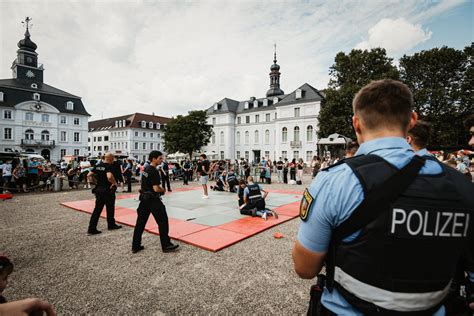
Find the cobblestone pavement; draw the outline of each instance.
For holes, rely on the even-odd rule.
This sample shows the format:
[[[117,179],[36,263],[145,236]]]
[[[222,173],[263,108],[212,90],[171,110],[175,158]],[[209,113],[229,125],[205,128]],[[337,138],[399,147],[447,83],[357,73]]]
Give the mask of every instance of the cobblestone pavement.
[[[179,252],[166,254],[161,252],[158,236],[145,233],[143,239],[145,250],[137,254],[131,254],[132,227],[125,227],[117,231],[107,231],[105,220],[100,219],[99,228],[104,232],[97,236],[88,236],[86,232],[90,215],[60,206],[60,202],[94,198],[89,190],[51,193],[24,194],[0,203],[0,252],[5,252],[14,262],[15,268],[4,294],[9,301],[29,297],[41,297],[53,303],[58,313],[68,315],[86,314],[105,315],[127,314],[132,315],[167,314],[305,314],[307,306],[309,289],[312,282],[299,279],[293,269],[291,251],[299,225],[299,219],[295,219],[263,232],[217,253],[213,253],[182,243]],[[304,190],[305,186],[273,184],[263,186],[270,189],[281,189]],[[280,232],[285,236],[281,239],[273,238],[274,232]],[[182,187],[181,182],[174,182],[171,187]],[[308,175],[303,181],[307,184],[311,181]]]

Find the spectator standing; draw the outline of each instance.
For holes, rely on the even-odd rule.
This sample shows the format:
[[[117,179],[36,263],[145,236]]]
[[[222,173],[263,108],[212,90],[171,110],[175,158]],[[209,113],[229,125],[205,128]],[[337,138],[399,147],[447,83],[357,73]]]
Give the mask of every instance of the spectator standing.
[[[26,181],[26,170],[23,165],[19,160],[14,169],[12,175],[16,184],[19,193],[22,189],[25,193],[27,192]]]
[[[132,173],[133,163],[131,159],[128,159],[124,165],[123,172],[123,176],[127,184],[127,192],[132,192]]]
[[[290,179],[291,180],[297,181],[296,180],[296,160],[294,157],[289,165]]]
[[[312,162],[311,161],[312,174],[312,178],[315,178],[321,167],[321,160],[319,156],[314,156]]]
[[[286,158],[284,158],[283,167],[283,183],[288,184],[288,174],[289,166],[288,159]]]
[[[5,189],[4,193],[9,193],[9,189],[11,184],[13,167],[12,166],[12,161],[10,160],[8,160],[1,165],[2,171],[3,185]]]

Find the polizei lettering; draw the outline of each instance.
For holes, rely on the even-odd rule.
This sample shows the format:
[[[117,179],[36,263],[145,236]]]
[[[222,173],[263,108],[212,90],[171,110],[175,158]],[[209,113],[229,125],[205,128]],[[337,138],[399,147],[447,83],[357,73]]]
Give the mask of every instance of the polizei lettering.
[[[470,217],[470,213],[459,211],[444,211],[410,210],[406,210],[398,208],[394,208],[391,215],[390,234],[393,235],[403,237],[421,237],[463,238],[467,236]]]

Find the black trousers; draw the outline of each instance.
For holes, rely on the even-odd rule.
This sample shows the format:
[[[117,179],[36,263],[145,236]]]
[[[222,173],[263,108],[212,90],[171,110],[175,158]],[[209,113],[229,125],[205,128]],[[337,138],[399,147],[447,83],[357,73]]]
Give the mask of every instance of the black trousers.
[[[295,180],[296,182],[296,170],[290,170],[290,178],[291,180]]]
[[[165,206],[159,198],[153,198],[147,202],[141,201],[137,210],[138,215],[136,225],[134,231],[133,237],[132,248],[136,249],[141,246],[142,235],[151,212],[158,226],[160,239],[162,248],[166,247],[171,243],[170,239],[168,235],[169,231],[169,227],[168,218]]]
[[[161,176],[162,188],[166,190],[166,186],[164,185],[167,185],[168,191],[171,191],[170,182],[169,174],[167,174]],[[167,171],[165,172],[167,173]]]
[[[266,204],[264,199],[263,198],[253,202],[249,202],[244,208],[240,210],[240,213],[243,215],[252,215],[252,209],[256,208],[257,210],[258,211],[263,210],[266,208]]]
[[[238,182],[236,181],[229,181],[228,183],[229,187],[229,191],[233,193],[237,192],[236,191],[235,189],[238,184]]]
[[[115,193],[97,193],[96,196],[95,207],[92,213],[89,224],[89,230],[93,230],[97,229],[97,225],[102,211],[104,206],[106,206],[107,220],[108,227],[110,228],[116,225],[114,216],[115,210]]]
[[[283,181],[286,185],[288,182],[288,170],[285,170],[284,168],[283,173]]]
[[[191,171],[185,171],[187,170],[183,171],[183,180],[185,185],[187,185],[189,180],[191,179],[190,172]]]
[[[132,174],[131,172],[127,172],[124,174],[125,178],[125,179],[127,183],[127,192],[132,192],[132,184],[131,177],[132,179]]]

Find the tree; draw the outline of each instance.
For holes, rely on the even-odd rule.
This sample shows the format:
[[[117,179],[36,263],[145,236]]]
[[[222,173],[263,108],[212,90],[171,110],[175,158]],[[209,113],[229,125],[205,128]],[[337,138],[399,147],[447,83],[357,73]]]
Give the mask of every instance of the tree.
[[[415,110],[421,118],[431,123],[434,131],[431,141],[428,146],[432,149],[461,147],[466,144],[467,134],[462,122],[474,110],[472,89],[474,72],[472,62],[473,44],[462,50],[457,50],[446,46],[416,53],[411,56],[404,55],[400,60],[400,68],[401,78],[410,88],[414,94]]]
[[[326,137],[331,134],[336,133],[355,139],[355,134],[352,127],[352,101],[355,95],[361,88],[372,80],[385,79],[399,79],[399,74],[397,69],[392,63],[392,59],[386,56],[386,49],[379,48],[369,50],[353,50],[348,54],[341,52],[336,55],[335,62],[330,68],[330,79],[328,87],[325,91],[326,97],[322,104],[318,119],[319,123],[318,138]]]
[[[164,129],[165,132],[164,137],[164,145],[167,151],[172,152],[176,152],[178,151],[189,154],[189,157],[192,158],[192,153],[200,150],[203,146],[207,145],[212,134],[212,126],[207,124],[207,115],[206,111],[191,111],[185,116],[179,115],[176,117],[171,119],[166,125]]]

